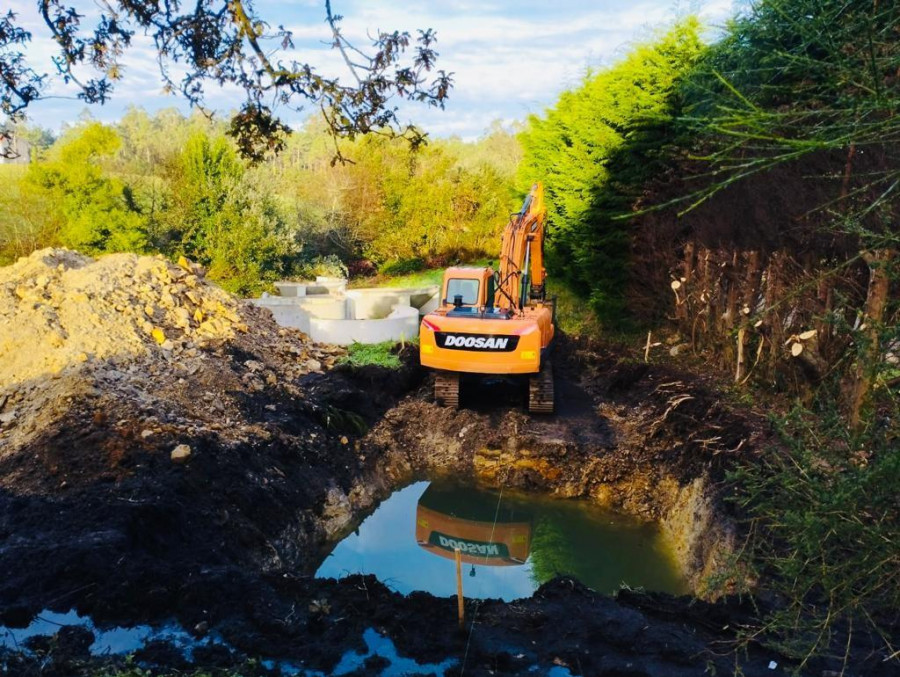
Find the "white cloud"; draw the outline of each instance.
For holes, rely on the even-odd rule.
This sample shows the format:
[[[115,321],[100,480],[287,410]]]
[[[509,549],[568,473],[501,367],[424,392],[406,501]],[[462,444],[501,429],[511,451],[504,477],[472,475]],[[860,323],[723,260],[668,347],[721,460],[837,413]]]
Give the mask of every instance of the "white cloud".
[[[362,47],[368,44],[368,36],[377,29],[408,30],[431,26],[438,32],[438,67],[454,73],[455,85],[445,111],[430,110],[417,105],[402,104],[401,113],[436,136],[456,134],[469,139],[480,134],[494,118],[520,119],[552,104],[560,91],[577,83],[587,67],[608,64],[620,57],[631,43],[648,38],[654,29],[689,11],[698,12],[708,23],[721,25],[745,0],[686,0],[606,0],[600,3],[559,0],[551,5],[535,0],[480,2],[476,0],[450,0],[414,3],[407,0],[334,0],[334,11],[346,15],[341,27],[347,37]],[[340,55],[323,44],[329,35],[324,19],[324,3],[319,0],[296,0],[288,6],[275,0],[263,0],[257,7],[273,26],[284,24],[292,30],[297,48],[287,57],[315,64],[324,75],[347,77]],[[94,115],[103,119],[117,118],[130,103],[152,109],[174,105],[187,108],[179,99],[164,95],[151,39],[137,35],[134,44],[122,61],[124,74],[107,108],[92,107]],[[55,47],[33,5],[25,0],[12,0],[12,8],[35,35],[29,54],[44,71],[54,72],[50,59]],[[65,119],[74,120],[85,105],[80,101],[54,100],[36,103],[28,113],[38,123],[54,128]],[[243,97],[236,87],[219,88],[214,85],[207,90],[208,105],[225,110],[239,106]],[[57,78],[50,89],[54,96],[74,96],[76,89]]]

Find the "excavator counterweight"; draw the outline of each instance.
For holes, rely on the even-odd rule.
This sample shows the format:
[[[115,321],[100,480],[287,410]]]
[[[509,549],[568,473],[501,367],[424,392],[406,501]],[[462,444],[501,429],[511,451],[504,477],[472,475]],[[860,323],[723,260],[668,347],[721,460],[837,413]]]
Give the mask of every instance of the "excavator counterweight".
[[[544,226],[546,215],[542,185],[538,183],[533,186],[520,211],[512,216],[503,233],[498,268],[449,267],[444,274],[439,307],[423,318],[420,330],[420,357],[422,365],[437,370],[435,381],[435,398],[439,404],[451,407],[459,406],[460,375],[465,374],[527,376],[529,380],[529,410],[536,413],[552,413],[554,398],[552,369],[549,362],[549,353],[555,332],[555,314],[553,302],[546,296],[546,271],[544,267]]]

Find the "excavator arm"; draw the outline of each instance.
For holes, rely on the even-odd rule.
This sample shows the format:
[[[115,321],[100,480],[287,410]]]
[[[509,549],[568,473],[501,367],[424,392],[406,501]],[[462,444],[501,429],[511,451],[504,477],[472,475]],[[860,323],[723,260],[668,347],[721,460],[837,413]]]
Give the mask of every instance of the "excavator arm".
[[[546,273],[543,260],[544,228],[546,213],[542,183],[535,183],[526,198],[520,211],[512,216],[503,233],[501,243],[501,249],[495,302],[497,306],[514,310],[521,310],[535,291],[542,295]]]

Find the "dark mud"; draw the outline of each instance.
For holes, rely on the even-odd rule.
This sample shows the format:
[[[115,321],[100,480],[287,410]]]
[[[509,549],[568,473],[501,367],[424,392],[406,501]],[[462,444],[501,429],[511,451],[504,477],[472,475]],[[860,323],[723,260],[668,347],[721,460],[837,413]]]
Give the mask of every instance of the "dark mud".
[[[455,601],[422,594],[401,597],[370,576],[318,581],[311,576],[326,553],[392,490],[414,479],[442,475],[473,475],[481,482],[594,500],[660,521],[682,545],[681,559],[700,593],[702,576],[717,566],[735,532],[719,489],[727,465],[762,445],[767,431],[758,418],[735,411],[721,400],[714,385],[672,370],[635,363],[596,345],[567,343],[559,354],[560,414],[539,420],[523,413],[514,389],[473,387],[460,412],[438,409],[430,400],[429,382],[408,350],[401,371],[335,369],[306,377],[289,388],[232,394],[262,433],[249,441],[228,439],[200,426],[189,442],[194,451],[186,463],[173,464],[167,451],[184,437],[165,430],[145,438],[127,405],[110,398],[77,400],[33,445],[0,461],[0,623],[21,626],[42,609],[77,610],[101,624],[159,623],[173,619],[198,636],[214,631],[228,644],[194,653],[194,666],[240,667],[243,674],[267,673],[268,667],[243,663],[248,656],[286,659],[328,674],[347,650],[363,648],[363,632],[371,627],[392,640],[401,654],[430,664],[451,658],[469,674],[515,674],[556,665],[586,675],[686,675],[717,674],[771,675],[769,662],[789,663],[754,644],[735,654],[739,628],[752,626],[756,605],[723,598],[715,602],[623,591],[614,600],[568,579],[553,580],[524,601],[468,603],[466,630],[458,631]],[[70,629],[0,660],[9,675],[79,675],[122,659],[84,656],[84,637]],[[184,658],[169,645],[153,643],[135,656],[148,669],[185,669]],[[862,645],[851,649],[857,674],[886,674],[878,656],[866,656]],[[806,671],[818,675],[834,666],[825,660]],[[379,674],[378,660],[369,660],[360,673]]]

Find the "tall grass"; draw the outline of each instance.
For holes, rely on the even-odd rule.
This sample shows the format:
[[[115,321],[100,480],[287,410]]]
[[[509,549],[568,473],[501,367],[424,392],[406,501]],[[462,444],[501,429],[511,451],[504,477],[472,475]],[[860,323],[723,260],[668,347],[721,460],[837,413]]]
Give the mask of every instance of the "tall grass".
[[[0,164],[0,265],[7,265],[20,256],[26,255],[37,247],[45,224],[33,217],[25,207],[21,187],[21,181],[28,169],[27,165],[15,164]]]

